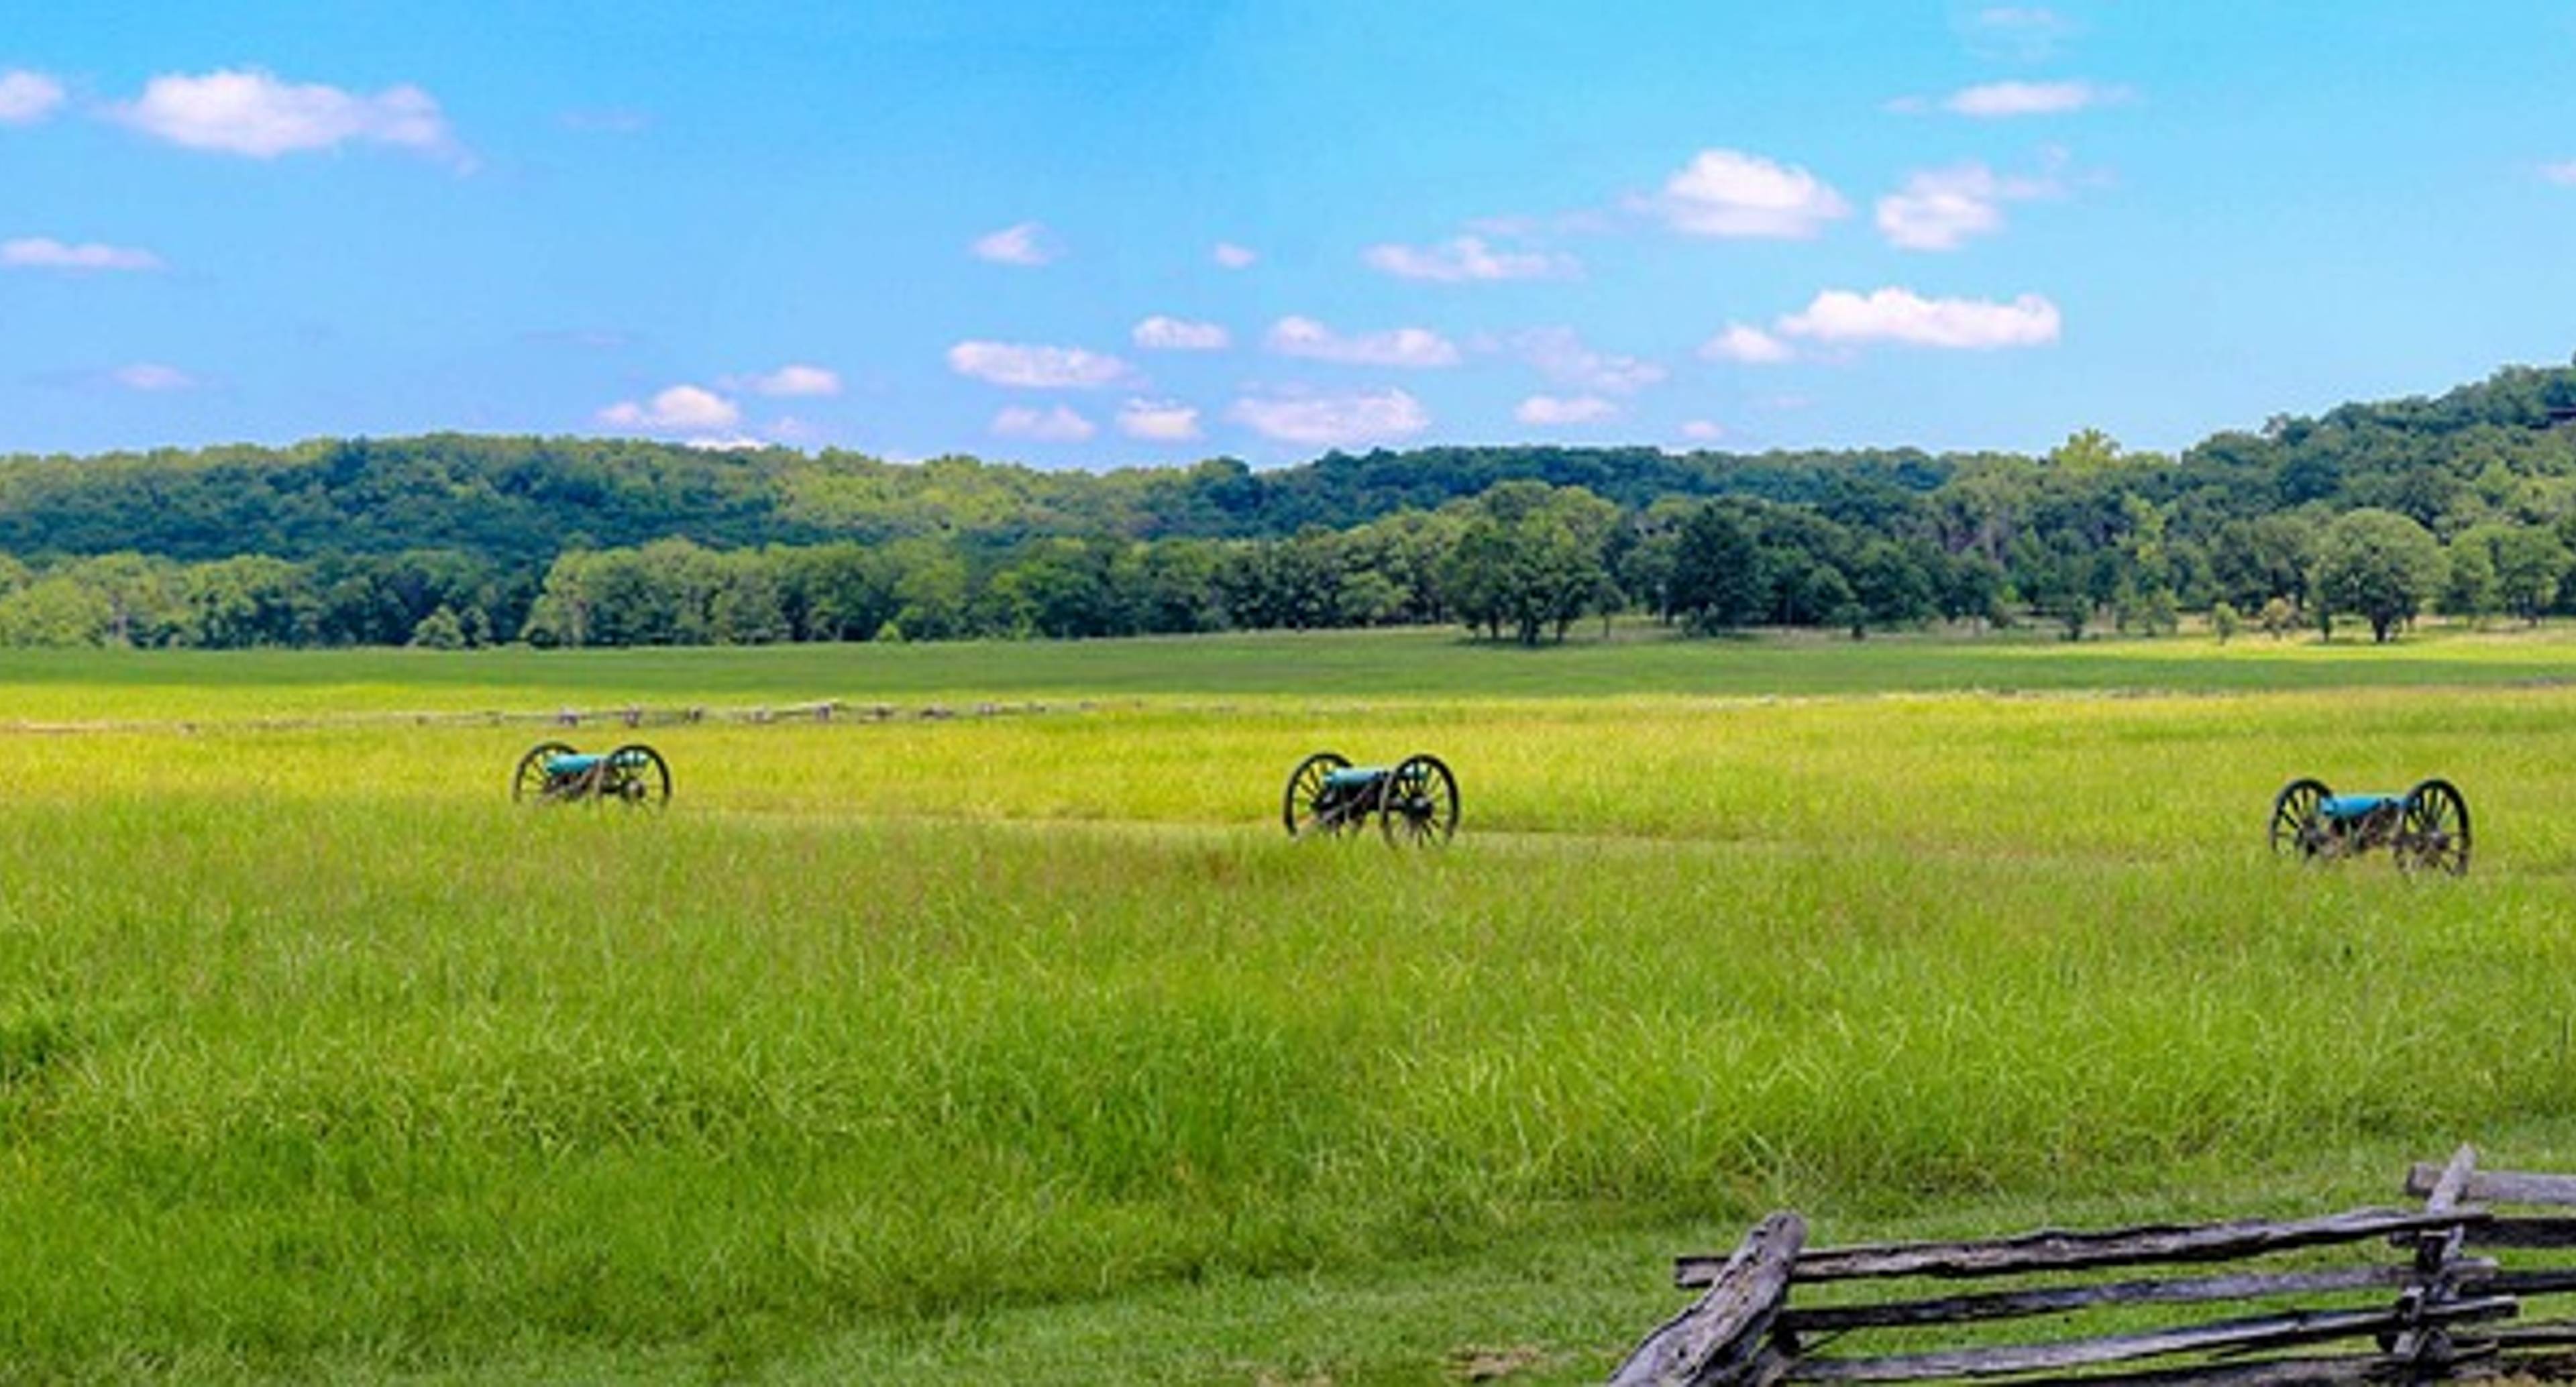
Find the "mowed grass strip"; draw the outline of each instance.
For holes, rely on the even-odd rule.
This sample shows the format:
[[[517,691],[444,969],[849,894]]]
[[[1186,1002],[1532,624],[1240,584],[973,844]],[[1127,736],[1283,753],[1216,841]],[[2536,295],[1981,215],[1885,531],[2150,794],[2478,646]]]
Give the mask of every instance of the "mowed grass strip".
[[[1975,638],[1936,634],[1880,634],[1858,643],[1815,631],[1690,640],[1654,624],[1626,620],[1606,640],[1585,626],[1568,643],[1529,650],[1471,642],[1453,628],[1219,635],[1116,640],[580,650],[0,651],[0,726],[124,721],[211,722],[444,712],[453,713],[784,705],[832,699],[903,707],[1037,701],[1313,698],[1423,700],[1549,699],[1658,695],[1728,697],[1944,691],[2157,690],[2232,693],[2384,687],[2488,686],[2576,681],[2576,626],[2470,632],[2432,627],[2385,648],[2349,635],[2324,645],[2305,632],[2283,640],[2244,636],[2223,647],[2204,636],[2066,643],[2035,629]]]
[[[1738,1215],[1785,1200],[1865,1223],[1990,1199],[2090,1198],[2151,1187],[2173,1170],[2471,1136],[2570,1108],[2576,952],[2565,895],[2571,694],[2549,691],[2212,698],[1290,705],[874,728],[685,728],[657,734],[681,785],[667,815],[512,810],[502,780],[527,737],[493,730],[0,737],[0,1217],[16,1252],[0,1273],[0,1361],[37,1374],[294,1375],[322,1363],[471,1372],[491,1356],[679,1351],[699,1365],[790,1361],[836,1333],[1122,1295],[1193,1280],[1335,1270]],[[2480,812],[2481,862],[2467,881],[2406,882],[2384,861],[2284,870],[2259,847],[2271,790],[2303,771],[2358,789],[2450,773]],[[1460,767],[1467,825],[1449,852],[1395,855],[1375,842],[1289,844],[1276,827],[1278,785],[1294,758],[1326,742],[1371,761],[1432,748]]]

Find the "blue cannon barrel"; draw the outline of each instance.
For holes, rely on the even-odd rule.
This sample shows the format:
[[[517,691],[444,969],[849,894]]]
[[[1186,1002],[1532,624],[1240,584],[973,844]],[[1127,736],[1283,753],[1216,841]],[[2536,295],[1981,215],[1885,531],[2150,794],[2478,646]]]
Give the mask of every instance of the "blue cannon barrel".
[[[601,754],[575,754],[556,755],[545,762],[545,769],[548,775],[559,777],[586,774],[607,758]]]
[[[1383,779],[1389,772],[1385,767],[1348,767],[1327,772],[1324,782],[1327,787],[1338,790],[1351,790],[1368,788]]]
[[[2355,819],[2365,817],[2380,809],[2402,803],[2404,796],[2392,794],[2348,794],[2328,797],[2320,802],[2319,810],[2328,819]]]

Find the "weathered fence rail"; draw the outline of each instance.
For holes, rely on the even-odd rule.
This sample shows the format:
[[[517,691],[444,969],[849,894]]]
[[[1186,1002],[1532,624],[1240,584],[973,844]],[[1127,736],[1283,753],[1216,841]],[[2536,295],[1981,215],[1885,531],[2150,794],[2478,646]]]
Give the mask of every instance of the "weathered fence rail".
[[[1998,1379],[2241,1387],[2313,1382],[2417,1382],[2505,1374],[2576,1377],[2576,1319],[2531,1322],[2526,1301],[2576,1292],[2576,1267],[2506,1267],[2469,1249],[2576,1249],[2576,1216],[2498,1215],[2492,1205],[2576,1207],[2576,1176],[2477,1170],[2475,1151],[2464,1145],[2447,1164],[2413,1166],[2404,1187],[2421,1208],[2356,1210],[2306,1218],[2140,1226],[2098,1231],[2047,1230],[1996,1239],[1808,1248],[1804,1218],[1788,1211],[1765,1218],[1731,1254],[1677,1258],[1675,1283],[1699,1298],[1647,1337],[1611,1377],[1614,1387],[1764,1387],[1777,1383],[1896,1383]],[[1995,1340],[1997,1325],[2091,1315],[2122,1317],[2104,1332]],[[1897,1293],[1796,1304],[1802,1289],[1891,1282]],[[2209,1318],[2139,1328],[2160,1306],[2213,1306]],[[1904,1282],[2009,1281],[1993,1289],[1904,1293]],[[1907,1339],[1876,1353],[1843,1351],[1845,1339],[1893,1332]],[[2300,1265],[2262,1264],[2283,1254],[2300,1254]],[[2193,1274],[2143,1274],[2155,1268],[2194,1268]]]

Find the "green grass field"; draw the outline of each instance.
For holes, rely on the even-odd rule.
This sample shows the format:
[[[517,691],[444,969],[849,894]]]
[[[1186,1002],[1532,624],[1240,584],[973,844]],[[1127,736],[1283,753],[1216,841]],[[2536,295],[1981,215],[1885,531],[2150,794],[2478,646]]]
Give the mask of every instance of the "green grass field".
[[[2552,633],[2422,639],[2389,650],[2301,643],[1616,642],[1523,653],[1417,633],[1106,644],[717,652],[24,656],[0,667],[0,1283],[0,1379],[1402,1382],[1594,1380],[1674,1299],[1663,1258],[1730,1239],[1766,1207],[1800,1206],[1832,1237],[2389,1198],[2401,1162],[2472,1138],[2509,1166],[2576,1159],[2575,645]],[[820,700],[1098,703],[1017,717],[654,728],[680,783],[667,814],[513,809],[503,779],[535,727],[416,725],[395,712]],[[2272,791],[2298,773],[2365,790],[2449,775],[2479,815],[2469,878],[2410,882],[2380,858],[2314,871],[2275,864],[2260,838]],[[1467,815],[1449,850],[1401,856],[1370,840],[1291,844],[1277,826],[1280,780],[1321,745],[1370,761],[1435,749],[1460,770]]]

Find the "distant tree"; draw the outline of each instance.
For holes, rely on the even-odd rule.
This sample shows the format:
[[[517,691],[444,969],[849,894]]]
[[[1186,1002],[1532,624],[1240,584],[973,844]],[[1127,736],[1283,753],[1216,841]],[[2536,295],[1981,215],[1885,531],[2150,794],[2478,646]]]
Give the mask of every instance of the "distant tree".
[[[1971,552],[1953,557],[1941,578],[1939,601],[1942,616],[1953,621],[1966,620],[1981,624],[2001,624],[2004,619],[2004,592],[2009,578],[2001,564],[1981,553]]]
[[[2286,598],[2276,596],[2266,601],[2260,611],[2259,620],[2262,629],[2276,641],[2283,638],[2299,624],[2296,610]]]
[[[2501,527],[2491,538],[2497,594],[2502,610],[2535,625],[2559,598],[2566,576],[2576,561],[2551,530],[2527,526]]]
[[[442,604],[420,621],[413,632],[409,644],[417,648],[440,650],[457,650],[467,648],[470,643],[463,622],[452,608]]]
[[[1907,547],[1882,538],[1863,544],[1855,558],[1849,581],[1868,621],[1883,626],[1904,626],[1922,622],[1933,612],[1933,596],[1930,577]]]
[[[1700,506],[1689,514],[1671,545],[1668,586],[1670,609],[1701,629],[1728,629],[1749,621],[1758,613],[1763,590],[1761,555],[1746,527],[1724,506],[1712,503]]]
[[[2219,643],[2224,646],[2242,629],[2243,618],[2234,605],[2222,599],[2213,604],[2210,610],[2210,626]]]
[[[16,647],[83,647],[112,643],[114,616],[106,595],[67,576],[50,576],[34,580],[0,598],[0,644]]]
[[[1615,507],[1579,487],[1552,488],[1537,482],[1507,482],[1484,494],[1452,554],[1443,581],[1462,620],[1496,635],[1508,628],[1523,645],[1536,645],[1551,629],[1560,642],[1571,623],[1599,605],[1611,588],[1603,552],[1618,515]]]
[[[2319,543],[2316,585],[2327,623],[2335,610],[2352,612],[2370,623],[2375,642],[2385,643],[2399,625],[2411,619],[2437,589],[2445,573],[2440,543],[2415,520],[2386,510],[2364,509],[2345,513],[2328,526]]]
[[[2484,544],[2464,535],[2444,549],[2444,576],[2436,605],[2441,614],[2481,624],[2498,610],[2497,581],[2491,550]]]

